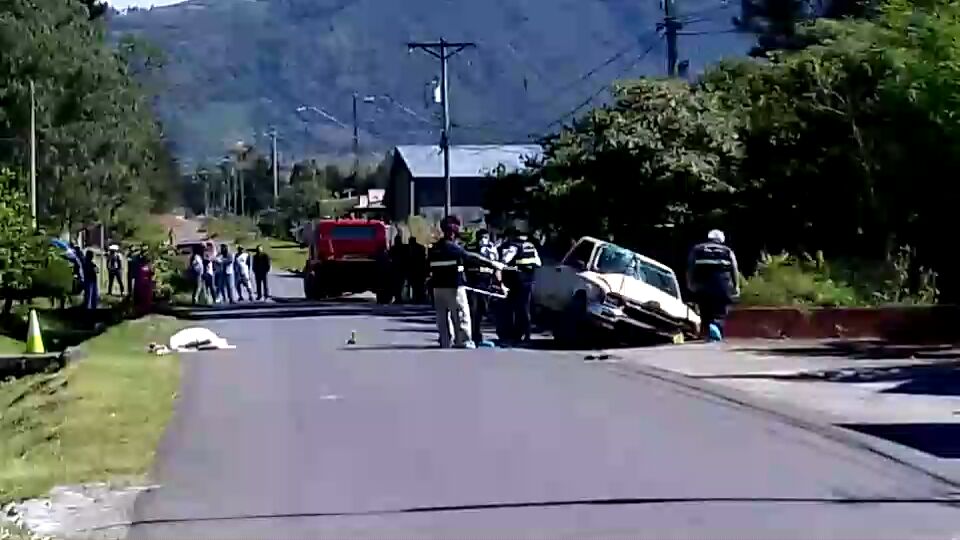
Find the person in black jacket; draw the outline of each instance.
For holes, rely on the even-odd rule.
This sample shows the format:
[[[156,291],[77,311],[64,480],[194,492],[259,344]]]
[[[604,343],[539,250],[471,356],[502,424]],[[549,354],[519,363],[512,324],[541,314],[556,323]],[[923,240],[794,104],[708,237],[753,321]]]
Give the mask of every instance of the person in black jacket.
[[[269,255],[264,252],[261,246],[257,246],[252,260],[253,272],[255,278],[257,295],[257,300],[263,300],[269,298],[269,289],[268,278],[271,268],[271,261]]]
[[[474,259],[482,264],[499,269],[504,267],[498,263],[468,252],[456,242],[460,227],[459,219],[448,217],[440,224],[444,236],[431,246],[429,254],[430,278],[433,291],[437,325],[440,336],[441,348],[451,348],[451,327],[454,333],[453,344],[458,348],[475,349],[476,345],[471,338],[472,327],[466,287],[465,270],[464,266],[467,259]]]
[[[707,241],[693,247],[688,258],[687,285],[698,307],[701,318],[701,335],[707,339],[722,339],[724,321],[730,306],[739,296],[739,275],[736,257],[732,249],[725,245],[725,234],[719,230],[710,230]],[[717,336],[711,336],[710,325],[716,327]]]

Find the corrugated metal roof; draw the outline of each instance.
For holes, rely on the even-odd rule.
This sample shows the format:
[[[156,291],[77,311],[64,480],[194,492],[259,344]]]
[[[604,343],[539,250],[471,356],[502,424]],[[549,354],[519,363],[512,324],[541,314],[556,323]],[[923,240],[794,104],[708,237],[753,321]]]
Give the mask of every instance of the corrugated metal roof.
[[[526,157],[538,157],[543,154],[540,145],[456,145],[450,147],[450,165],[451,177],[474,177],[483,176],[492,171],[502,164],[511,172],[523,169]],[[438,145],[406,145],[396,147],[397,153],[406,164],[414,178],[443,177],[443,158]]]

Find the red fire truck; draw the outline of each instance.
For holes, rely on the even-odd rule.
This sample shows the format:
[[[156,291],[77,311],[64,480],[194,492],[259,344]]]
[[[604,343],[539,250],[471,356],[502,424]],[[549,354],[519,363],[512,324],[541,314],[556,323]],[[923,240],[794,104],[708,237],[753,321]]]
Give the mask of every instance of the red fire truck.
[[[388,227],[383,221],[362,219],[324,219],[315,223],[308,237],[309,257],[303,272],[304,294],[309,299],[316,300],[340,296],[346,293],[376,292],[379,300],[383,290],[385,262],[388,246]]]

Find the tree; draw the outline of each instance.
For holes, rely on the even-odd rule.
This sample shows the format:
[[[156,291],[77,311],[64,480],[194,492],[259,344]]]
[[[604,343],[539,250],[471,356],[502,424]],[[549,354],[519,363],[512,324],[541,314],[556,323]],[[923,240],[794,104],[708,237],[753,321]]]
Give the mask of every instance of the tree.
[[[4,299],[3,313],[8,314],[12,306],[12,301],[17,293],[29,289],[33,284],[33,279],[37,271],[47,266],[52,254],[42,235],[33,230],[30,219],[30,207],[13,173],[8,170],[0,170],[0,291]]]
[[[118,207],[135,207],[146,211],[170,206],[176,193],[175,163],[162,140],[160,128],[151,113],[150,98],[130,75],[129,48],[118,50],[109,44],[98,16],[99,2],[68,0],[11,0],[0,7],[0,74],[0,137],[26,139],[30,115],[29,80],[36,85],[39,158],[38,218],[53,230],[74,232],[87,225],[116,218]],[[0,163],[24,168],[26,145],[6,145],[0,149]]]

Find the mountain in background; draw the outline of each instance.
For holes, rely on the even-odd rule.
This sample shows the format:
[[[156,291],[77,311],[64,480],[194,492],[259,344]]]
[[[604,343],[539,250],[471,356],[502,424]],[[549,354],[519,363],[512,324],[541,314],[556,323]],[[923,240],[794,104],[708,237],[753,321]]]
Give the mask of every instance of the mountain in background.
[[[239,139],[267,149],[269,128],[278,128],[283,162],[320,154],[349,154],[352,144],[352,94],[381,96],[371,103],[359,102],[361,148],[367,153],[398,144],[438,142],[439,110],[432,100],[431,81],[439,76],[439,60],[421,51],[408,52],[408,41],[474,41],[478,48],[463,51],[450,61],[450,96],[453,143],[523,142],[555,128],[583,103],[598,104],[606,94],[601,89],[612,80],[665,73],[664,42],[656,28],[663,15],[659,4],[652,0],[193,0],[172,6],[113,14],[109,22],[112,33],[138,35],[166,53],[158,106],[167,133],[186,166],[219,158]],[[687,23],[680,41],[680,58],[689,60],[691,74],[724,57],[744,54],[755,41],[755,36],[735,33],[731,21],[739,4],[725,4],[717,0],[678,1],[678,12]]]

